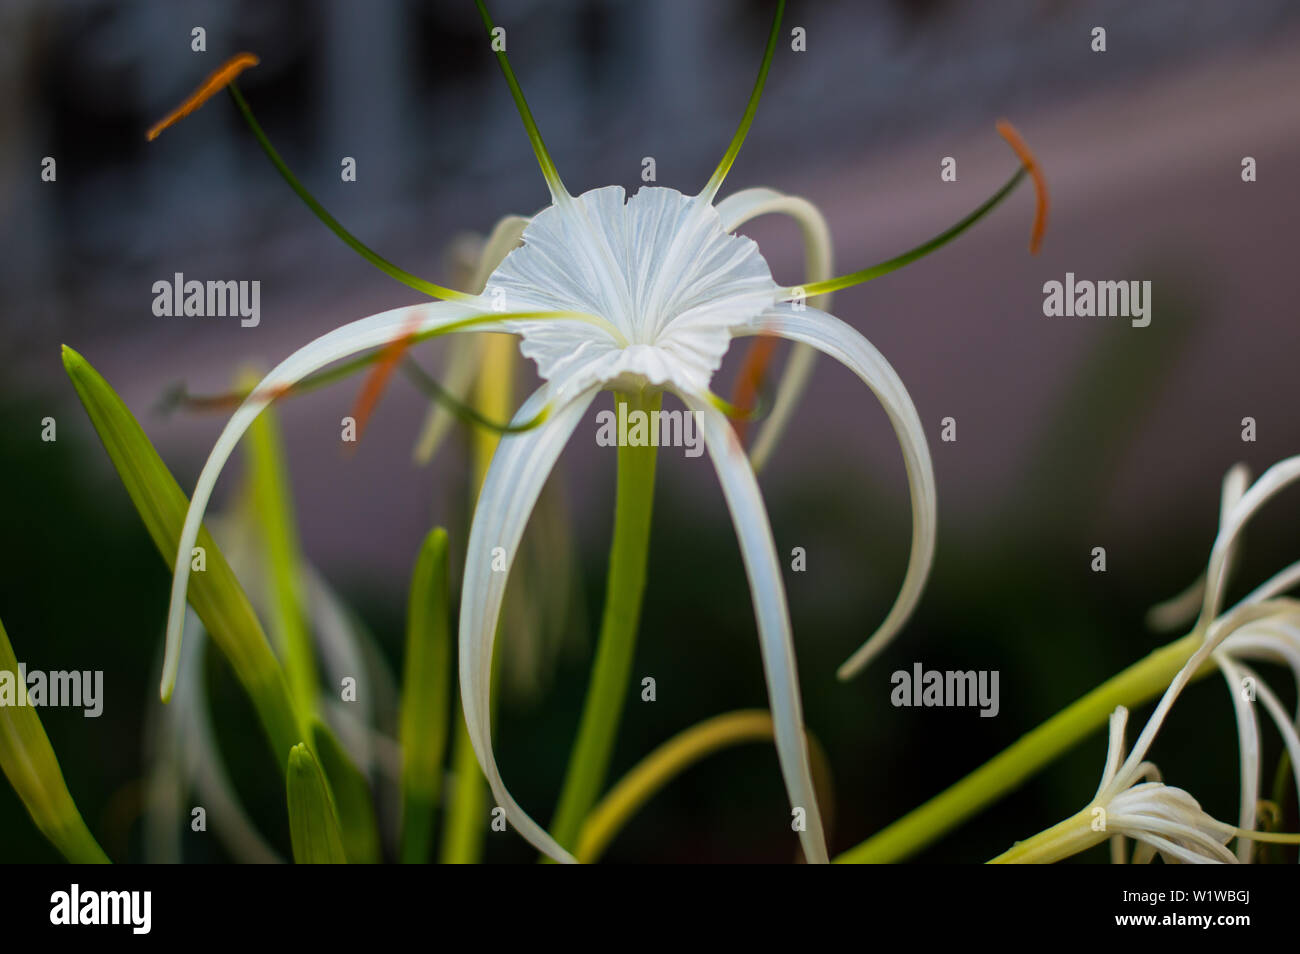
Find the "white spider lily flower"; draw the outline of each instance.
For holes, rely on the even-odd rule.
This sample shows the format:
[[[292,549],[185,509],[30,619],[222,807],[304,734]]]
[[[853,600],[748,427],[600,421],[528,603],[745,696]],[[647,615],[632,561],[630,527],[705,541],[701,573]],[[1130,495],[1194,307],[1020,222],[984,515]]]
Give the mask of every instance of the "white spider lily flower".
[[[1056,861],[1100,842],[1097,832],[1136,838],[1142,845],[1134,860],[1147,860],[1157,851],[1168,861],[1245,863],[1251,859],[1259,778],[1259,725],[1252,705],[1256,694],[1278,727],[1293,762],[1300,754],[1296,725],[1271,689],[1241,659],[1262,658],[1285,663],[1300,679],[1300,601],[1278,595],[1300,582],[1300,562],[1271,578],[1227,612],[1222,611],[1223,593],[1242,529],[1256,512],[1273,496],[1300,477],[1300,456],[1276,463],[1252,485],[1245,467],[1237,466],[1226,475],[1221,496],[1220,525],[1203,578],[1184,593],[1152,610],[1147,619],[1160,624],[1177,625],[1197,604],[1200,608],[1192,632],[1201,636],[1200,644],[1174,677],[1127,757],[1122,754],[1127,711],[1121,706],[1112,714],[1107,762],[1097,794],[1087,809],[1006,852],[998,861]],[[1240,826],[1231,826],[1210,817],[1187,792],[1164,785],[1153,765],[1144,759],[1175,701],[1194,676],[1211,660],[1220,668],[1232,692],[1239,733],[1241,764]],[[1237,855],[1223,847],[1234,836],[1238,838]],[[1122,858],[1122,842],[1112,841],[1115,858]],[[1101,820],[1101,824],[1090,823],[1089,814]],[[1300,786],[1300,767],[1293,766]]]
[[[728,233],[705,195],[689,197],[668,188],[643,188],[628,201],[620,187],[607,187],[552,206],[535,217],[523,234],[524,246],[510,253],[488,281],[488,290],[502,289],[511,309],[578,312],[607,315],[613,328],[522,319],[509,324],[522,337],[521,352],[535,361],[546,384],[520,410],[515,420],[527,420],[549,401],[553,409],[541,429],[504,438],[485,479],[468,544],[460,625],[460,675],[467,727],[495,795],[513,825],[532,843],[560,861],[572,858],[510,798],[495,764],[489,725],[492,650],[507,574],[493,571],[491,553],[500,546],[512,561],[533,505],[557,457],[599,390],[653,388],[674,392],[698,418],[736,528],[753,596],[780,758],[791,803],[806,810],[805,852],[810,861],[826,861],[826,850],[809,767],[798,681],[782,578],[767,515],[753,470],[725,415],[717,407],[708,386],[733,337],[760,333],[777,334],[819,349],[847,365],[878,395],[895,427],[904,452],[915,512],[913,549],[902,592],[874,640],[877,646],[898,629],[916,604],[934,550],[935,494],[933,471],[922,425],[902,382],[882,356],[859,333],[825,312],[786,304],[754,242]]]
[[[734,338],[770,334],[825,353],[853,371],[879,398],[900,441],[911,497],[913,532],[905,578],[893,606],[875,633],[839,670],[845,678],[860,670],[903,626],[918,600],[933,557],[936,527],[935,477],[921,420],[901,380],[881,354],[856,329],[806,302],[899,268],[956,237],[994,208],[1028,175],[1041,191],[1031,248],[1036,248],[1047,213],[1041,175],[1010,127],[998,127],[1022,159],[1020,168],[994,196],[947,232],[890,261],[836,278],[788,288],[778,286],[753,240],[730,233],[743,220],[766,211],[791,213],[811,235],[812,269],[829,269],[829,251],[819,216],[769,190],[752,190],[720,211],[712,204],[753,120],[780,32],[781,0],[745,116],[715,173],[696,196],[661,187],[643,187],[630,198],[616,185],[570,196],[551,161],[503,50],[496,52],[551,193],[552,204],[528,221],[515,247],[487,277],[482,294],[467,294],[417,279],[371,252],[320,207],[282,163],[232,81],[231,94],[273,164],[320,218],[355,249],[393,277],[443,301],[389,311],[347,324],[309,343],[276,366],[233,414],[200,473],[183,526],[171,592],[162,691],[165,700],[174,683],[189,574],[189,555],[219,474],[243,433],[269,403],[321,368],[364,351],[451,332],[503,332],[520,336],[521,354],[535,362],[544,384],[524,402],[495,452],[479,495],[468,544],[459,623],[459,673],[466,726],[485,775],[512,825],[534,845],[558,861],[575,859],[516,804],[504,785],[493,754],[489,703],[493,648],[508,572],[539,493],[561,452],[599,390],[670,392],[696,413],[737,533],[753,601],[781,768],[791,805],[804,811],[803,849],[809,862],[826,862],[827,850],[811,776],[789,615],[771,528],[753,468],[709,384]],[[796,393],[807,359],[790,362],[784,393]],[[494,571],[492,555],[500,547],[506,555],[506,572]],[[481,0],[476,1],[489,32],[494,28]],[[514,238],[499,231],[503,251]]]
[[[994,863],[1055,863],[1110,839],[1113,861],[1123,861],[1125,837],[1139,842],[1133,858],[1136,863],[1150,861],[1157,852],[1169,863],[1235,863],[1237,859],[1224,845],[1237,833],[1235,828],[1209,816],[1189,793],[1164,783],[1156,766],[1143,758],[1146,749],[1135,748],[1126,760],[1124,752],[1128,710],[1119,705],[1109,719],[1109,739],[1105,768],[1095,796],[1083,810],[995,858]]]
[[[1277,598],[1300,582],[1300,562],[1281,571],[1242,599],[1233,609],[1268,607],[1268,612],[1246,622],[1227,635],[1211,655],[1227,682],[1237,721],[1240,765],[1239,828],[1249,832],[1256,827],[1260,781],[1260,728],[1254,702],[1261,702],[1280,734],[1290,756],[1296,781],[1300,787],[1300,733],[1300,711],[1293,717],[1287,713],[1270,687],[1246,664],[1247,660],[1264,660],[1288,666],[1300,688],[1300,609],[1294,601]],[[1208,571],[1181,595],[1152,609],[1148,620],[1158,629],[1174,629],[1200,608],[1200,625],[1218,611],[1221,595],[1237,558],[1239,530],[1259,507],[1300,475],[1300,458],[1292,458],[1270,468],[1250,490],[1253,499],[1245,508],[1240,505],[1247,495],[1250,476],[1246,465],[1238,464],[1228,472],[1222,484],[1219,531]],[[1244,836],[1238,840],[1237,857],[1244,863],[1253,858],[1254,840]]]
[[[1158,851],[1167,862],[1200,863],[1233,863],[1237,858],[1223,846],[1235,833],[1234,827],[1218,821],[1203,811],[1197,801],[1184,790],[1163,784],[1157,767],[1145,761],[1124,760],[1124,742],[1128,711],[1120,705],[1111,716],[1107,760],[1100,786],[1086,813],[1093,821],[1088,827],[1111,834],[1113,853],[1122,857],[1121,838],[1128,837],[1141,843],[1134,855],[1135,863],[1147,860]]]

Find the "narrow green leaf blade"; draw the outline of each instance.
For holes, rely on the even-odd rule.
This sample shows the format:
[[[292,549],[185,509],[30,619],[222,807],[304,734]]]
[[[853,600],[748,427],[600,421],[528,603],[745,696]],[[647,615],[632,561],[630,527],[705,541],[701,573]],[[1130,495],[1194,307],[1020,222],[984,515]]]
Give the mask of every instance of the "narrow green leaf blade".
[[[426,863],[429,859],[433,840],[434,816],[438,802],[449,723],[451,648],[449,626],[447,534],[442,528],[436,528],[427,535],[417,559],[409,593],[405,667],[399,730],[402,753],[402,814],[400,860],[404,863]]]
[[[205,527],[200,533],[197,545],[206,569],[192,575],[187,599],[228,661],[253,702],[275,753],[285,753],[303,737],[291,700],[284,673],[270,647],[244,591]],[[130,411],[102,376],[78,353],[64,345],[62,362],[130,497],[165,563],[172,567],[189,501]]]
[[[313,721],[312,734],[315,751],[334,798],[347,861],[354,864],[376,864],[381,862],[381,844],[373,799],[368,781],[352,762],[331,731],[321,722]]]
[[[323,773],[318,763],[306,745],[299,743],[290,750],[287,769],[286,785],[292,847],[295,864],[343,864],[347,861],[338,817]]]
[[[28,704],[26,688],[20,677],[18,662],[2,622],[0,622],[0,766],[39,829],[69,862],[107,864],[109,860],[88,829],[67,787],[57,759],[35,709]]]

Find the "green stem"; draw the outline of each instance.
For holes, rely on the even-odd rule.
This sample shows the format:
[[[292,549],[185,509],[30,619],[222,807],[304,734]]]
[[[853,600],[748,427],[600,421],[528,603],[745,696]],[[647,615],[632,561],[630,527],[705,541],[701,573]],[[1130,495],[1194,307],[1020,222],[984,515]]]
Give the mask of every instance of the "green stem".
[[[567,775],[551,830],[558,843],[574,851],[584,822],[603,789],[629,683],[644,592],[653,500],[657,447],[619,445],[615,515],[604,614],[591,679],[577,737],[569,762]],[[659,409],[662,393],[621,394],[617,395],[620,416],[639,410],[651,413]]]
[[[1093,830],[1091,808],[1086,808],[1069,818],[1025,840],[1018,842],[1009,850],[990,860],[989,864],[1052,864],[1079,853],[1105,841],[1109,837],[1106,832]]]
[[[901,860],[922,849],[1009,792],[1096,729],[1104,726],[1117,705],[1133,708],[1161,694],[1200,644],[1201,634],[1193,633],[1157,650],[1104,683],[1032,731],[959,782],[862,843],[834,859],[838,863],[888,863]],[[1199,679],[1215,669],[1210,661],[1194,676]]]

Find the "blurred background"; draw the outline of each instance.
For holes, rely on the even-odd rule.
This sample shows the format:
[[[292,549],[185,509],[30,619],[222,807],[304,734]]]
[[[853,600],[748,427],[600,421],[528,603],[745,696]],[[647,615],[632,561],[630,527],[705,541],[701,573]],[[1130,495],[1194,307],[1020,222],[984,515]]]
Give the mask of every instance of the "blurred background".
[[[1215,530],[1221,475],[1241,459],[1257,472],[1300,449],[1295,367],[1294,224],[1300,214],[1300,6],[1283,0],[1093,0],[793,2],[757,120],[723,193],[761,184],[807,197],[827,213],[840,273],[887,258],[941,231],[983,201],[1016,167],[993,122],[1008,116],[1036,151],[1051,187],[1052,214],[1041,254],[1026,252],[1034,199],[1027,187],[962,239],[903,271],[837,295],[832,310],[872,339],[904,379],[930,435],[940,493],[937,562],[919,612],[888,652],[852,684],[835,681],[834,669],[883,618],[903,577],[910,527],[902,460],[884,414],[854,376],[824,360],[762,483],[779,549],[806,548],[808,571],[786,574],[808,722],[834,768],[833,853],[850,847],[956,780],[1089,689],[1168,639],[1144,629],[1145,608],[1181,590],[1203,568]],[[105,670],[105,715],[45,709],[41,715],[88,825],[117,861],[143,858],[142,787],[169,579],[61,368],[58,344],[73,345],[120,391],[187,492],[225,417],[158,408],[170,387],[223,392],[242,366],[266,367],[325,330],[416,297],[364,263],[315,220],[274,172],[224,95],[151,144],[143,133],[229,55],[252,49],[263,61],[239,81],[266,131],[307,185],[352,231],[391,260],[434,281],[449,279],[459,238],[546,203],[541,177],[470,0],[240,2],[5,0],[0,7],[0,350],[0,618],[29,668]],[[643,157],[655,157],[658,185],[698,191],[726,147],[750,90],[772,13],[767,0],[495,0],[515,68],[569,190],[639,184]],[[337,429],[361,382],[357,379],[280,404],[304,552],[353,609],[399,674],[407,583],[419,542],[434,523],[448,526],[463,548],[469,480],[464,440],[421,469],[410,462],[426,399],[399,379],[388,391],[356,454],[341,454]],[[710,465],[669,450],[661,455],[648,593],[634,674],[657,678],[657,703],[630,696],[613,764],[615,777],[672,734],[714,713],[767,705],[750,603],[736,542]],[[576,549],[571,606],[503,692],[498,731],[502,772],[521,804],[543,822],[553,810],[577,722],[601,606],[613,497],[613,452],[598,446],[581,427],[551,484]],[[790,861],[796,849],[774,751],[753,744],[711,757],[659,794],[609,849],[610,861]],[[917,859],[980,862],[1082,807],[1096,788],[1106,745],[1102,732]],[[1231,702],[1216,676],[1186,693],[1151,754],[1166,776],[1219,818],[1236,821],[1237,753]],[[270,758],[239,743],[257,728],[233,678],[218,660],[211,674],[214,716],[237,789],[272,844],[288,853],[282,792]],[[1153,322],[1044,318],[1041,285],[1070,271],[1080,278],[1153,281]],[[261,324],[154,317],[152,283],[173,276],[261,281]],[[1001,710],[892,708],[891,672],[925,668],[999,670]],[[1272,503],[1249,533],[1233,596],[1295,559],[1296,498]],[[0,861],[55,859],[8,786],[0,786]],[[748,224],[780,282],[802,279],[799,233],[788,219]],[[533,853],[514,835],[488,835],[488,860],[527,861]],[[218,842],[186,835],[187,860],[224,860]],[[1270,787],[1281,744],[1265,730],[1264,787]],[[238,458],[217,490],[218,510],[239,486]],[[725,394],[741,349],[733,349],[716,390]],[[1288,676],[1269,670],[1285,702],[1296,699]],[[939,442],[941,419],[957,419],[957,442]],[[357,182],[340,181],[341,157],[357,159]],[[57,418],[57,443],[39,440],[43,417]],[[944,156],[957,158],[957,182],[939,180]],[[1107,572],[1089,570],[1094,546],[1107,548]],[[1241,181],[1242,157],[1257,159],[1258,182]],[[792,27],[807,29],[807,52],[790,50]],[[207,52],[191,51],[193,27],[205,27]],[[1107,29],[1106,53],[1090,49],[1095,26]],[[57,160],[57,181],[40,180],[45,156]],[[1257,440],[1242,442],[1245,416],[1256,418]],[[1298,825],[1292,792],[1283,829]]]

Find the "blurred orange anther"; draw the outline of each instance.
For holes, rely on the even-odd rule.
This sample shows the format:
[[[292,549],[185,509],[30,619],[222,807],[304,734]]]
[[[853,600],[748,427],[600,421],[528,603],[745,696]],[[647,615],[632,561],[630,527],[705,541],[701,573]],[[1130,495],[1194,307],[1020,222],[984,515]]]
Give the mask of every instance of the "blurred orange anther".
[[[776,347],[777,336],[764,334],[758,337],[751,346],[745,357],[733,390],[732,404],[743,411],[753,411],[757,397]],[[745,441],[747,421],[739,420],[733,423],[742,445]]]
[[[398,362],[412,342],[423,315],[417,311],[408,320],[405,328],[402,333],[385,347],[378,361],[363,384],[351,415],[356,423],[356,437],[359,442],[365,426]]]
[[[1033,227],[1031,233],[1030,248],[1031,254],[1037,254],[1045,232],[1049,205],[1047,187],[1038,162],[1026,143],[1009,121],[1002,119],[996,123],[996,130],[1009,144],[1031,177],[1036,191],[1036,209]]]
[[[152,141],[164,130],[198,109],[209,99],[232,81],[247,68],[258,65],[259,59],[253,54],[245,52],[236,55],[224,63],[216,70],[188,97],[174,110],[150,129],[147,134],[147,140]]]

